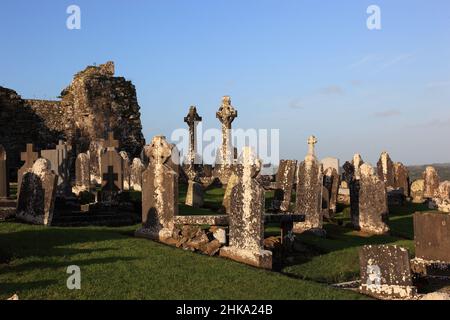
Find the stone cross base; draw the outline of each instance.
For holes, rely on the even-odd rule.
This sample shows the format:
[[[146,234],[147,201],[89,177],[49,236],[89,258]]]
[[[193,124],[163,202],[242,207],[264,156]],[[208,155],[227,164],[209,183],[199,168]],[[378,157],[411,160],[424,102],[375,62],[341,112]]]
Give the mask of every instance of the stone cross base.
[[[417,296],[417,288],[413,286],[393,285],[372,285],[362,284],[359,289],[361,293],[381,299],[412,299]]]
[[[220,256],[246,264],[256,267],[271,270],[272,268],[272,252],[267,250],[261,250],[257,252],[253,251],[240,249],[235,247],[222,247],[220,251]]]
[[[136,231],[135,232],[135,237],[144,238],[158,241],[163,242],[169,238],[172,237],[172,230],[171,230],[167,228],[158,229],[154,229],[143,227],[142,227]]]

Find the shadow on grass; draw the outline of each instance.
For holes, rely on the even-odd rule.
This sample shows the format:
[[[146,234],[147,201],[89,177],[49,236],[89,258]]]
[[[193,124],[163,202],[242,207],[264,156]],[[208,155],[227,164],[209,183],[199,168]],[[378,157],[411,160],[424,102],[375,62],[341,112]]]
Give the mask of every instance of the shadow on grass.
[[[57,283],[57,281],[47,280],[44,280],[40,281],[18,282],[2,282],[0,288],[0,295],[7,297],[15,293],[19,293],[24,291],[35,290],[41,290],[44,288],[49,287]],[[20,300],[20,295],[19,298]]]

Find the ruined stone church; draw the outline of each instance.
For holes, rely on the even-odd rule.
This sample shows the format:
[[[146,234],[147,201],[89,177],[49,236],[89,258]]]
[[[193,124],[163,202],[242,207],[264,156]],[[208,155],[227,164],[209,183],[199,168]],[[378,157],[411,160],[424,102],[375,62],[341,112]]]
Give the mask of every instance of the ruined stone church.
[[[98,66],[90,66],[75,75],[70,85],[61,92],[60,100],[51,101],[43,100],[30,100],[24,99],[13,90],[0,86],[0,144],[4,146],[8,155],[8,165],[11,173],[15,172],[20,165],[20,153],[27,143],[33,143],[37,149],[50,148],[55,146],[61,139],[67,141],[72,147],[76,154],[88,151],[91,142],[98,141],[106,138],[109,131],[113,131],[115,136],[119,141],[119,148],[125,151],[132,157],[139,156],[145,143],[140,116],[140,110],[134,85],[122,77],[115,77],[114,62],[109,62]]]

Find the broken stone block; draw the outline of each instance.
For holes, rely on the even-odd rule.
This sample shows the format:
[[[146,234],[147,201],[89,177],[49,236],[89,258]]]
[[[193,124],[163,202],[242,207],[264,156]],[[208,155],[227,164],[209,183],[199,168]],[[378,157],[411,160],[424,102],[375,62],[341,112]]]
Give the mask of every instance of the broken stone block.
[[[323,179],[322,166],[316,158],[314,150],[314,145],[318,142],[315,137],[311,136],[308,140],[309,148],[308,154],[303,162],[299,165],[298,174],[296,198],[295,214],[305,214],[305,222],[298,222],[294,224],[294,232],[300,233],[312,229],[322,229],[323,223],[322,200],[322,193]]]
[[[265,191],[256,178],[261,169],[261,162],[252,151],[251,148],[245,147],[241,156],[239,159],[239,163],[236,169],[236,173],[239,178],[238,184],[233,189],[231,200],[231,206],[229,230],[229,246],[221,248],[220,252],[220,256],[258,267],[268,269],[272,269],[272,252],[264,250],[264,221]]]
[[[215,230],[213,232],[213,237],[217,240],[223,245],[227,243],[227,240],[226,233],[225,229],[221,228],[215,228]]]
[[[57,176],[51,170],[51,165],[47,159],[40,158],[33,164],[32,168],[24,173],[18,199],[16,218],[34,224],[40,224],[48,226],[52,224],[54,205],[56,196],[57,180]]]
[[[168,164],[170,157],[171,159],[173,149],[164,136],[157,136],[153,138],[149,149],[150,161],[149,165],[143,174],[142,207],[142,228],[136,231],[136,236],[144,237],[162,241],[167,238],[171,237],[174,226],[174,217],[178,215],[178,175]]]
[[[421,179],[417,180],[415,180],[411,185],[411,194],[412,202],[415,203],[422,203],[425,201],[424,194],[425,184],[425,180]]]
[[[381,155],[379,160],[377,164],[377,169],[378,175],[381,181],[384,181],[387,188],[390,187],[394,188],[395,184],[395,173],[394,164],[389,155],[387,152],[383,152]]]
[[[428,166],[423,174],[424,184],[424,198],[432,199],[433,198],[438,194],[440,182],[438,174],[435,168],[431,166]]]
[[[274,198],[273,202],[273,206],[276,211],[286,212],[290,212],[290,207],[292,195],[293,188],[296,178],[297,169],[298,163],[294,160],[281,160],[280,162],[278,171],[276,177],[276,186]]]
[[[387,193],[385,183],[379,179],[370,165],[366,164],[361,166],[360,175],[361,178],[359,182],[359,196],[358,194],[359,202],[359,211],[357,225],[353,225],[362,231],[362,232],[370,234],[384,234],[389,232],[389,227],[387,224],[389,211]]]
[[[361,283],[360,292],[382,299],[411,299],[417,295],[417,290],[413,283],[408,250],[399,246],[391,245],[368,245],[361,248],[359,252],[360,272]]]
[[[188,189],[187,191],[185,204],[188,206],[195,208],[199,208],[203,206],[204,202],[204,193],[203,188],[201,184],[191,180],[189,181],[188,182]]]
[[[138,158],[134,158],[131,167],[130,178],[131,188],[135,191],[142,191],[142,175],[145,169],[145,167],[142,161]]]

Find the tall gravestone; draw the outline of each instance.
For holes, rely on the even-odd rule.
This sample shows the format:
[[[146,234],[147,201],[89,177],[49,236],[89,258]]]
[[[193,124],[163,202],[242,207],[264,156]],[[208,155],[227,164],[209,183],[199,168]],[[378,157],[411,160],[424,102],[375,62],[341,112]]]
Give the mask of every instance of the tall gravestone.
[[[322,166],[316,157],[314,149],[317,142],[317,139],[312,135],[308,140],[309,149],[304,161],[299,165],[295,209],[295,213],[305,215],[305,222],[298,222],[294,224],[294,232],[301,232],[309,230],[319,233],[325,232],[322,228],[323,224],[322,203],[322,195],[323,177]]]
[[[18,187],[17,194],[19,194],[22,183],[21,184],[22,178],[24,173],[32,167],[34,163],[38,158],[39,157],[39,153],[33,151],[33,144],[27,144],[26,147],[26,151],[21,153],[21,161],[25,161],[22,167],[18,170]]]
[[[106,142],[102,139],[98,139],[90,142],[88,155],[89,154],[91,175],[91,183],[94,185],[102,185],[102,176],[101,161],[102,155],[105,150],[104,143]]]
[[[394,170],[395,176],[394,183],[395,181],[394,188],[403,190],[403,194],[407,197],[411,196],[410,195],[410,187],[409,172],[406,166],[401,163],[398,162],[394,164]]]
[[[329,209],[331,214],[335,214],[337,209],[337,201],[339,190],[340,182],[340,178],[338,173],[335,168],[330,167],[326,169],[325,168],[323,182],[324,186],[328,192],[328,196],[327,199],[329,205]]]
[[[435,168],[431,166],[428,166],[423,174],[424,184],[424,197],[430,199],[434,198],[437,194],[439,189],[440,181],[438,174]]]
[[[340,163],[339,159],[331,157],[329,157],[322,159],[321,162],[324,172],[328,169],[331,168],[336,170],[337,174],[340,174]]]
[[[193,181],[196,176],[198,175],[199,167],[202,161],[201,158],[197,152],[197,128],[198,124],[202,121],[202,117],[200,117],[195,106],[191,106],[187,115],[184,119],[184,122],[188,125],[189,131],[189,146],[188,153],[184,161],[183,168],[189,180]]]
[[[51,169],[51,164],[47,159],[40,158],[33,164],[32,168],[27,170],[24,174],[21,182],[21,186],[18,198],[16,217],[21,220],[34,224],[51,225],[53,217],[53,213],[56,194],[57,182],[58,177]]]
[[[231,208],[232,192],[234,188],[238,183],[239,181],[239,177],[233,172],[230,177],[227,184],[224,195],[222,203],[222,205],[226,214],[230,214]]]
[[[354,167],[354,178],[357,180],[361,179],[360,178],[360,168],[364,163],[364,162],[360,154],[359,155],[358,153],[354,155],[352,160],[352,164]]]
[[[289,212],[294,184],[295,182],[298,163],[294,160],[281,160],[279,166],[278,171],[276,177],[276,186],[274,198],[273,202],[273,206],[275,210],[283,212]]]
[[[359,169],[358,177],[356,174],[356,170],[355,165],[349,162],[346,162],[343,167],[344,171],[343,179],[347,182],[349,188],[350,196],[350,209],[351,221],[352,225],[356,227],[359,226],[359,203],[360,181],[360,167]]]
[[[120,191],[124,190],[123,183],[123,160],[116,150],[118,148],[119,144],[118,140],[115,140],[112,132],[110,132],[108,136],[108,140],[105,141],[106,151],[101,156],[101,169],[102,177],[101,202],[112,202]]]
[[[392,189],[395,185],[395,177],[394,164],[389,155],[387,152],[383,152],[381,155],[379,160],[377,164],[377,169],[378,175],[381,180],[385,182],[387,188],[388,187],[392,187]]]
[[[361,176],[359,188],[359,208],[358,223],[355,227],[368,234],[384,234],[388,232],[389,228],[387,224],[389,211],[388,206],[386,186],[384,182],[375,173],[373,168],[368,164],[361,165]]]
[[[360,289],[363,293],[380,298],[385,298],[408,299],[413,298],[417,293],[417,288],[413,285],[413,281],[408,250],[399,246],[391,245],[368,245],[361,248],[359,252],[361,283]]]
[[[131,171],[130,160],[127,152],[123,151],[122,151],[118,154],[122,157],[123,169],[122,173],[123,175],[123,190],[130,190],[131,180],[130,182],[131,176]]]
[[[9,175],[7,163],[7,156],[6,151],[2,145],[0,145],[0,200],[3,200],[8,198],[10,194],[9,193]]]
[[[232,173],[232,167],[234,163],[235,154],[234,149],[232,145],[232,138],[231,134],[232,128],[232,123],[237,116],[237,112],[235,108],[231,105],[231,98],[228,96],[224,96],[222,100],[222,104],[216,114],[216,118],[221,122],[222,128],[222,142],[217,158],[214,175],[219,178],[222,184],[227,184],[228,180]]]
[[[173,149],[164,136],[155,136],[152,141],[149,150],[150,162],[143,174],[142,207],[142,227],[136,231],[136,236],[148,238],[163,241],[171,237],[174,226],[174,218],[178,213],[178,175],[168,164],[172,155]]]
[[[231,200],[231,210],[229,220],[229,246],[221,248],[220,253],[221,256],[254,266],[261,268],[272,269],[272,252],[264,250],[264,212],[265,202],[264,198],[265,192],[262,186],[256,178],[261,169],[261,162],[252,151],[251,148],[245,147],[238,162],[237,170],[238,181],[237,185],[233,188]]]
[[[82,192],[90,190],[91,183],[90,170],[90,159],[88,153],[80,153],[77,157],[75,163],[75,185],[72,189],[73,192],[78,195]]]
[[[145,167],[142,161],[138,158],[134,158],[131,167],[130,174],[130,178],[131,188],[135,191],[142,191],[142,175],[145,169]]]

